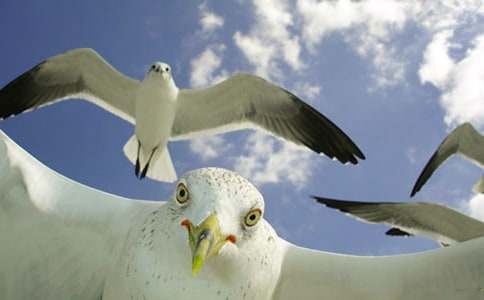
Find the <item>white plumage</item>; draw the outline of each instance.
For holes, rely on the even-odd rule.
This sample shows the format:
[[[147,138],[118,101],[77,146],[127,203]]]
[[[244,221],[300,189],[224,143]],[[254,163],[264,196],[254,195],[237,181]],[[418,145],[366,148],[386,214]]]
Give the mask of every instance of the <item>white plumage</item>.
[[[41,164],[1,133],[0,151],[0,299],[98,300],[153,299],[257,299],[289,300],[294,299],[453,299],[482,299],[484,295],[484,239],[475,239],[447,248],[418,254],[388,257],[360,257],[335,254],[297,247],[280,238],[270,224],[262,218],[252,228],[243,224],[247,211],[264,210],[264,200],[255,187],[235,173],[221,169],[202,169],[189,172],[179,182],[189,190],[189,199],[181,205],[176,195],[187,196],[178,192],[166,202],[129,200],[92,189],[65,178]],[[189,218],[195,225],[213,214],[217,215],[221,235],[232,234],[237,237],[235,243],[226,242],[219,252],[207,260],[197,277],[193,277],[190,270],[191,258],[186,231],[179,222]]]
[[[176,181],[176,173],[166,146],[169,140],[174,140],[190,138],[196,135],[204,135],[249,128],[261,128],[288,141],[305,146],[318,153],[322,153],[343,163],[358,164],[357,158],[364,159],[364,155],[347,135],[326,117],[291,93],[256,76],[245,74],[237,74],[218,84],[204,89],[178,89],[174,81],[169,64],[158,62],[153,64],[143,80],[132,79],[117,71],[92,49],[75,49],[50,58],[21,75],[0,90],[0,118],[5,118],[65,99],[79,98],[87,100],[128,121],[135,124],[135,134],[124,147],[125,154],[135,166],[135,174],[141,178],[147,176],[157,180],[166,181]]]

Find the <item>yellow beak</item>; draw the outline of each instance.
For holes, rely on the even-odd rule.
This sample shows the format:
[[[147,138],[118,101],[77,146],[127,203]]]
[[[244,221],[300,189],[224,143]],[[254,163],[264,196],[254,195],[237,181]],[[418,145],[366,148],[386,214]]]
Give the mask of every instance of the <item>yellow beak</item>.
[[[231,235],[226,237],[221,234],[218,219],[215,213],[213,213],[208,217],[198,226],[193,225],[188,219],[182,220],[181,225],[187,228],[189,244],[192,254],[192,275],[196,276],[199,272],[207,259],[217,254],[227,240],[235,243],[235,236]]]

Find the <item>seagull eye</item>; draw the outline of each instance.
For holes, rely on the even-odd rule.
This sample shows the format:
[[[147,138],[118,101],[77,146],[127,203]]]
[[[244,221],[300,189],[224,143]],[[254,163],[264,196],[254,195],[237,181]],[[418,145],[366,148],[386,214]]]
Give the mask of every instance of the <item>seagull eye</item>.
[[[255,209],[253,209],[248,212],[245,217],[244,220],[245,225],[249,227],[256,225],[260,219],[262,215],[262,213],[261,209],[257,208]]]
[[[176,194],[176,201],[180,204],[185,204],[189,199],[189,193],[188,189],[184,183],[180,183],[177,185]]]

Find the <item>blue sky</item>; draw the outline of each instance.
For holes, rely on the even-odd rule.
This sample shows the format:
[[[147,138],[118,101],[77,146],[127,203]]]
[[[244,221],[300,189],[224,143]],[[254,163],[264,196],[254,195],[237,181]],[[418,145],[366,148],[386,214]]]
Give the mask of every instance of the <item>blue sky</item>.
[[[472,195],[471,187],[482,173],[480,169],[459,158],[454,158],[438,171],[415,198],[410,200],[408,195],[421,169],[440,142],[452,128],[464,121],[470,121],[482,132],[484,124],[484,5],[479,1],[414,1],[372,0],[363,2],[335,1],[328,2],[271,0],[259,1],[233,1],[51,1],[0,1],[0,33],[2,37],[0,82],[2,86],[45,58],[78,47],[92,47],[121,72],[140,79],[151,63],[158,60],[171,64],[176,84],[182,88],[207,86],[238,71],[255,73],[282,85],[310,103],[332,120],[356,142],[368,158],[357,166],[345,166],[260,133],[245,131],[192,141],[170,143],[169,147],[179,175],[194,168],[216,166],[237,170],[257,185],[265,197],[267,217],[281,236],[299,245],[330,251],[357,254],[390,254],[420,251],[437,247],[432,241],[416,238],[388,238],[383,235],[386,227],[365,225],[314,203],[307,195],[315,195],[365,201],[436,201],[482,217],[484,199]],[[121,151],[133,131],[132,126],[95,106],[81,101],[68,101],[0,122],[0,128],[46,165],[75,180],[108,192],[139,199],[165,199],[172,191],[174,185],[135,178],[132,167]]]

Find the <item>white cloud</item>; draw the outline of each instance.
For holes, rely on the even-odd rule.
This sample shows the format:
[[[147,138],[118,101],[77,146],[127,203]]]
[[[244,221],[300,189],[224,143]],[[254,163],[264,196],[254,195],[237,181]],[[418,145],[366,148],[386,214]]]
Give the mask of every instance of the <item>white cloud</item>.
[[[227,71],[223,70],[217,71],[221,67],[222,63],[222,58],[225,47],[223,44],[216,44],[208,47],[197,57],[191,61],[191,71],[190,80],[191,86],[196,88],[203,87],[219,82],[227,77]]]
[[[449,86],[445,91],[441,98],[441,102],[446,111],[445,121],[450,127],[468,121],[481,128],[484,126],[484,34],[475,38],[473,42],[473,47],[467,50],[466,57],[457,63],[452,71]]]
[[[455,64],[453,60],[449,55],[449,51],[451,44],[449,40],[453,35],[453,30],[445,30],[435,34],[431,42],[426,47],[423,57],[423,62],[418,72],[421,82],[424,83],[428,82],[439,88],[444,88],[448,81],[450,72],[454,69]]]
[[[236,158],[234,169],[245,177],[258,184],[277,183],[282,181],[286,181],[298,187],[303,187],[311,176],[313,163],[311,157],[311,153],[307,150],[295,145],[280,141],[260,131],[256,131],[248,137],[245,148],[246,154]]]
[[[190,150],[194,153],[198,155],[203,161],[207,161],[221,156],[227,152],[230,149],[231,145],[227,144],[226,140],[219,135],[213,135],[211,136],[195,138],[190,140]]]
[[[272,75],[275,76],[280,73],[279,69],[273,59],[275,51],[274,47],[267,46],[263,44],[259,38],[251,36],[246,36],[239,32],[236,32],[233,38],[235,43],[241,50],[244,54],[246,58],[255,68],[255,73],[263,77],[268,78]]]
[[[223,27],[224,23],[224,18],[210,11],[206,3],[202,3],[199,7],[200,13],[200,24],[202,28],[202,32],[208,34],[213,32],[217,29]]]
[[[387,37],[393,28],[402,28],[406,21],[409,10],[413,10],[413,6],[405,1],[387,0],[352,1],[348,0],[332,1],[297,0],[297,10],[301,14],[303,21],[303,35],[305,43],[309,48],[313,48],[319,44],[325,37],[334,32],[352,29],[361,29],[362,27],[373,36],[377,36],[383,38]]]
[[[419,74],[422,82],[428,82],[441,89],[442,93],[440,100],[442,106],[446,112],[445,121],[451,128],[466,121],[473,123],[475,126],[483,128],[484,122],[484,33],[476,37],[472,42],[470,47],[465,54],[464,58],[459,61],[455,61],[450,57],[448,51],[452,44],[448,41],[452,36],[452,32],[448,31],[443,31],[436,34],[427,48],[424,55],[424,62],[419,70]]]
[[[411,14],[416,12],[416,7],[409,2],[389,0],[349,1],[351,0],[330,1],[298,0],[297,5],[297,10],[302,16],[302,33],[306,46],[311,52],[315,52],[317,46],[329,35],[335,33],[340,33],[348,44],[353,47],[357,54],[363,58],[369,58],[375,71],[372,75],[377,89],[398,84],[402,82],[405,76],[405,63],[400,59],[395,59],[398,55],[396,49],[390,46],[391,37],[405,26]]]
[[[321,91],[321,87],[317,85],[313,85],[307,82],[296,82],[293,88],[294,93],[298,96],[302,98],[306,101],[310,101],[311,102],[315,100],[319,96],[320,96]]]
[[[413,15],[413,17],[417,23],[430,32],[436,32],[461,26],[474,23],[480,14],[484,15],[482,0],[447,0],[445,1],[424,1],[420,2],[414,1],[413,5],[417,8],[417,13]]]
[[[480,220],[484,221],[484,194],[478,194],[471,198],[467,204],[471,216]]]
[[[300,58],[301,50],[301,46],[298,37],[292,34],[290,30],[294,25],[293,17],[290,11],[289,3],[285,0],[254,0],[253,3],[256,21],[247,34],[237,31],[233,37],[235,43],[239,48],[248,60],[256,69],[256,73],[264,77],[277,77],[281,76],[279,63],[283,62],[296,71],[300,70],[305,66]]]

